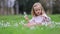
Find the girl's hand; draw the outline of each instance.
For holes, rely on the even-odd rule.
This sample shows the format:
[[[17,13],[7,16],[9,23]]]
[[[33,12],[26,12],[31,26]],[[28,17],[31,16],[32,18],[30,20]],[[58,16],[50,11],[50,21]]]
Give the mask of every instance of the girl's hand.
[[[24,16],[24,17],[28,22],[29,20],[28,16]]]
[[[29,23],[29,19],[25,11],[24,13],[24,17]]]

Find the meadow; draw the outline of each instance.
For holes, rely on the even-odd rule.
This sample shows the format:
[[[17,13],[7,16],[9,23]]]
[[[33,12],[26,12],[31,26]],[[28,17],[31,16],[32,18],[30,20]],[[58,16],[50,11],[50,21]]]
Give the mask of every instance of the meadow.
[[[53,26],[55,27],[50,27],[46,26],[48,27],[44,26],[37,26],[30,28],[24,26],[20,23],[26,23],[28,22],[24,19],[24,15],[7,15],[9,16],[3,15],[4,16],[0,15],[0,34],[60,34],[60,24],[54,26],[54,23]],[[56,14],[54,15],[50,15],[48,16],[52,19],[50,20],[53,21],[55,23],[60,23],[60,14]],[[31,19],[33,17],[30,15],[28,15],[29,19]]]

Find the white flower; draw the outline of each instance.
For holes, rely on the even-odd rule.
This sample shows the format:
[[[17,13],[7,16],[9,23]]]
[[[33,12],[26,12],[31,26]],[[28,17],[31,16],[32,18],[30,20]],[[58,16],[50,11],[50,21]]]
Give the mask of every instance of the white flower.
[[[36,28],[33,26],[29,28],[32,30],[34,30]]]
[[[27,15],[26,12],[24,12],[24,19]]]
[[[5,23],[8,25],[6,26],[10,26],[10,23],[9,22]]]
[[[5,28],[6,27],[10,26],[10,24],[11,23],[7,22],[3,24]]]
[[[0,26],[3,26],[3,23],[0,23]]]
[[[23,19],[20,24],[24,24],[25,21]]]
[[[56,25],[60,25],[60,23],[55,23]]]
[[[42,23],[42,25],[45,25],[45,23]]]
[[[18,23],[15,23],[14,26],[17,27],[18,27]]]

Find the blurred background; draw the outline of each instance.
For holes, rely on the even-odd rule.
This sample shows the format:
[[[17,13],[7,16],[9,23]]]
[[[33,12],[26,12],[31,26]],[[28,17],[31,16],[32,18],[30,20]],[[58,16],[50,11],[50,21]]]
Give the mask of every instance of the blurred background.
[[[0,0],[0,34],[60,34],[60,0]],[[44,26],[39,26],[39,25],[35,27],[30,28],[24,27],[25,24],[29,22],[27,21],[26,21],[24,17],[25,15],[22,13],[26,12],[28,14],[28,18],[31,19],[32,18],[31,13],[31,9],[34,3],[37,3],[35,2],[40,2],[48,15],[51,19],[51,27],[49,23],[49,25],[45,24],[45,26],[43,25]],[[23,24],[24,24],[24,25],[23,26]]]
[[[45,10],[47,14],[60,14],[60,0],[0,0],[0,15],[14,15],[23,14],[23,12],[27,12],[27,14],[31,14],[31,9],[34,3],[39,2],[41,3]]]

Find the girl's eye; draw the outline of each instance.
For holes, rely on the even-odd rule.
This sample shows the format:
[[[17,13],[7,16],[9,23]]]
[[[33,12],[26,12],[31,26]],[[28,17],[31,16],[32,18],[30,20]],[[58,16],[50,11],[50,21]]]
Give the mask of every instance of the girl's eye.
[[[39,9],[35,11],[41,10]]]
[[[34,11],[38,11],[39,10],[40,11],[42,9],[38,9]]]
[[[39,10],[34,10],[37,11]]]
[[[37,9],[36,11],[38,11]]]

